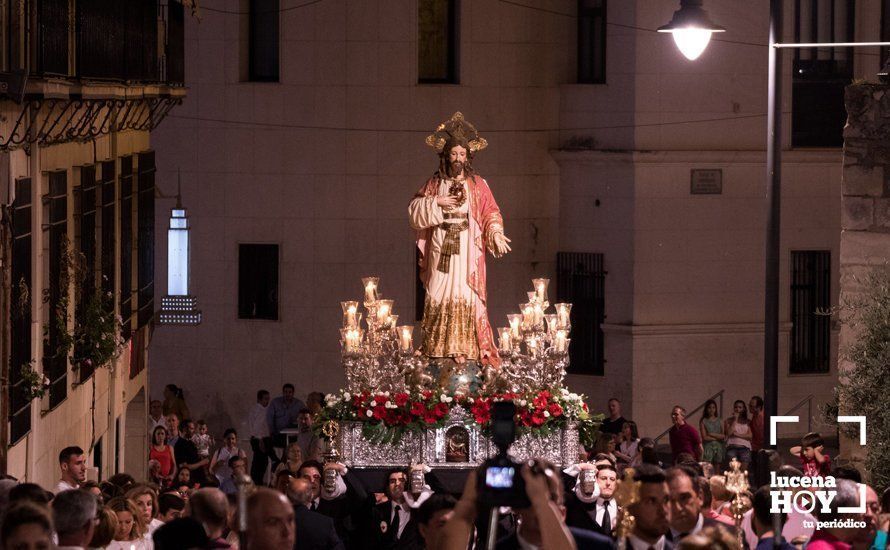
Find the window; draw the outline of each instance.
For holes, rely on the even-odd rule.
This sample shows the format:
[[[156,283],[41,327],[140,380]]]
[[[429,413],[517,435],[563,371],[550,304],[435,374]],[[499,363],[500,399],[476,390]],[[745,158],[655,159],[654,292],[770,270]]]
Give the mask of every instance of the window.
[[[419,83],[458,83],[457,57],[458,53],[457,7],[457,0],[419,0],[418,27],[419,46],[418,51],[419,58],[418,77]]]
[[[605,83],[606,79],[605,67],[606,59],[606,0],[579,0],[578,9],[578,79],[578,83]]]
[[[831,266],[830,251],[793,251],[791,259],[792,268],[791,279],[791,346],[790,373],[808,374],[829,372],[830,329],[830,316],[817,313],[830,308],[830,288]]]
[[[243,319],[255,319],[278,320],[278,273],[279,253],[277,244],[239,244],[238,299],[238,318]]]
[[[840,147],[843,143],[842,131],[847,117],[844,101],[844,87],[851,83],[853,74],[853,61],[851,48],[825,48],[795,49],[792,79],[792,147]],[[855,0],[797,0],[794,33],[795,42],[848,42],[853,40]]]
[[[132,263],[133,237],[133,156],[121,157],[120,184],[120,281],[119,312],[123,323],[122,335],[125,340],[131,337],[133,312],[132,301],[133,274]]]
[[[154,294],[154,227],[155,155],[153,151],[139,154],[138,163],[138,195],[137,208],[138,230],[137,236],[138,248],[137,268],[138,304],[137,324],[140,329],[149,324],[154,314],[153,300]]]
[[[557,303],[565,302],[572,303],[571,322],[570,364],[567,370],[570,374],[604,375],[604,340],[602,326],[604,319],[604,280],[606,273],[603,268],[603,253],[573,253],[559,252],[557,256]]]
[[[116,254],[115,245],[115,219],[116,197],[115,160],[102,162],[101,168],[101,283],[103,292],[114,292],[115,288]]]
[[[18,179],[15,183],[15,200],[12,205],[12,251],[11,274],[12,293],[9,386],[9,404],[10,444],[14,444],[30,431],[31,419],[30,401],[25,392],[25,384],[21,372],[21,367],[28,364],[32,361],[31,348],[31,305],[34,298],[32,291],[32,236],[31,179]],[[37,365],[31,364],[33,369]]]
[[[249,81],[279,82],[279,0],[250,0],[249,17]]]
[[[50,74],[67,76],[69,67],[69,0],[36,0],[37,46],[36,58],[38,74]],[[23,3],[17,5],[23,8]]]
[[[66,263],[63,258],[69,245],[67,237],[67,171],[62,171],[50,172],[48,177],[49,191],[44,197],[44,221],[43,230],[46,253],[46,292],[44,298],[47,315],[45,321],[48,328],[44,339],[43,372],[50,380],[49,397],[49,408],[53,409],[67,397],[67,370],[68,358],[66,353],[59,353],[59,343],[68,318],[67,303],[62,297],[67,296],[69,276]]]
[[[79,324],[84,320],[87,302],[96,291],[96,276],[98,272],[97,257],[97,248],[99,189],[96,176],[96,166],[83,166],[80,171],[81,181],[75,197],[76,246],[83,256],[84,265],[79,294],[76,298],[75,318]],[[85,382],[94,371],[95,366],[79,365],[79,382]],[[75,350],[75,356],[85,356],[83,350]]]

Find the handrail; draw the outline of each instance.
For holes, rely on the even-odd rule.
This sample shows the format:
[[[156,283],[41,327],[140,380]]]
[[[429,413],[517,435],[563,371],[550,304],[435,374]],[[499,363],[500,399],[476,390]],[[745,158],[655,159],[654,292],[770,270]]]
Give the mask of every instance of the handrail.
[[[812,404],[815,397],[812,393],[785,412],[783,416],[787,416],[800,408],[805,404],[807,405],[807,433],[812,432],[812,421],[813,417],[812,412]]]
[[[705,404],[710,400],[719,400],[718,409],[718,413],[721,418],[723,417],[723,406],[724,402],[723,400],[726,389],[721,389],[720,391],[707,398],[691,411],[687,413],[686,418],[688,418],[704,408]],[[654,440],[656,444],[666,435],[668,434],[673,426],[671,426],[657,436]]]

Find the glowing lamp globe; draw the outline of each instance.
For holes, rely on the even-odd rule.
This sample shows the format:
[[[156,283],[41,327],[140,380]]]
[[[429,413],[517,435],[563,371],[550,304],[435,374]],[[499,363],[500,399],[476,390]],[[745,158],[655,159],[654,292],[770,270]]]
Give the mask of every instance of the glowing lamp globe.
[[[725,32],[725,28],[713,23],[708,14],[702,7],[703,0],[681,0],[681,8],[675,12],[669,23],[657,29],[659,32],[672,34],[675,43],[683,55],[690,60],[695,60],[703,53],[709,43],[712,33],[719,32]]]

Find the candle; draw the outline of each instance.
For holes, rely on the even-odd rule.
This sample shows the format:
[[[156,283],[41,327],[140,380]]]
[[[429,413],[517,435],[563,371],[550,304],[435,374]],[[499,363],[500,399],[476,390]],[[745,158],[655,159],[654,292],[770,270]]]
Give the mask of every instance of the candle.
[[[344,353],[354,353],[359,351],[361,344],[363,330],[355,328],[345,328],[341,330],[342,341],[344,349]]]
[[[529,336],[526,340],[528,350],[531,357],[537,357],[538,353],[538,338],[535,336]]]
[[[394,301],[392,300],[377,300],[377,321],[381,326],[385,327],[388,325],[392,308]]]
[[[556,352],[561,353],[566,353],[567,332],[563,329],[557,329],[555,336],[555,341],[554,345]]]
[[[536,297],[536,301],[542,304],[547,301],[547,291],[549,284],[549,279],[543,278],[537,278],[532,280],[535,289]]]
[[[399,337],[400,351],[404,353],[411,353],[413,350],[413,331],[414,327],[410,325],[405,325],[397,327],[397,333]]]
[[[398,323],[398,321],[399,315],[390,315],[389,319],[388,320],[388,327],[386,328],[391,328],[395,329]]]
[[[522,313],[522,328],[525,330],[529,330],[533,327],[535,318],[534,305],[533,303],[527,303],[525,304],[521,304],[520,306]]]
[[[522,316],[519,314],[508,314],[507,317],[510,328],[511,334],[511,339],[515,340],[519,343],[521,336],[520,330],[521,318]]]
[[[499,350],[503,352],[508,352],[508,353],[512,351],[512,339],[511,335],[512,329],[511,327],[502,327],[498,329],[499,335]]]
[[[546,314],[544,316],[546,323],[546,329],[552,338],[554,333],[557,328],[557,314]]]
[[[358,305],[358,301],[345,301],[341,303],[344,315],[344,328],[355,328],[358,324],[356,314]]]
[[[572,304],[568,303],[561,303],[555,304],[557,315],[557,327],[564,329],[569,329],[571,325],[570,320],[570,313]]]
[[[366,305],[376,302],[378,298],[377,292],[379,280],[379,277],[366,277],[362,279],[365,293],[364,300]]]
[[[539,302],[535,302],[533,306],[534,322],[534,326],[537,327],[543,323],[544,314],[543,305]]]

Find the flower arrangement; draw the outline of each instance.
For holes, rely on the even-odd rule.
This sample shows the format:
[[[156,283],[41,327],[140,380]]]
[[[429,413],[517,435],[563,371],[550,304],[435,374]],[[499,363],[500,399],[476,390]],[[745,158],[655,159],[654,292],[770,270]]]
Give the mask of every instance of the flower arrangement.
[[[517,408],[516,421],[518,435],[529,433],[546,436],[567,426],[569,422],[577,423],[580,434],[595,434],[602,415],[590,415],[582,395],[572,393],[564,388],[552,392],[548,390],[524,393],[499,393],[474,395],[435,393],[427,389],[418,393],[398,392],[373,393],[367,390],[354,394],[344,390],[326,396],[326,406],[321,412],[319,426],[328,420],[362,422],[362,437],[373,443],[397,443],[405,433],[412,432],[418,433],[430,429],[442,427],[453,407],[459,405],[468,411],[474,422],[485,432],[490,428],[492,404],[499,401],[513,400]],[[584,437],[581,442],[585,444],[593,444]]]
[[[113,296],[111,292],[96,291],[87,298],[83,308],[81,322],[76,325],[74,335],[74,352],[71,362],[76,367],[97,367],[110,366],[115,358],[119,356],[122,351],[125,341],[121,335],[120,327],[122,322],[120,316],[114,314]]]
[[[23,383],[22,388],[26,397],[29,401],[38,398],[42,398],[46,393],[50,385],[50,380],[42,373],[36,371],[33,367],[33,363],[27,363],[22,365],[20,371]]]

